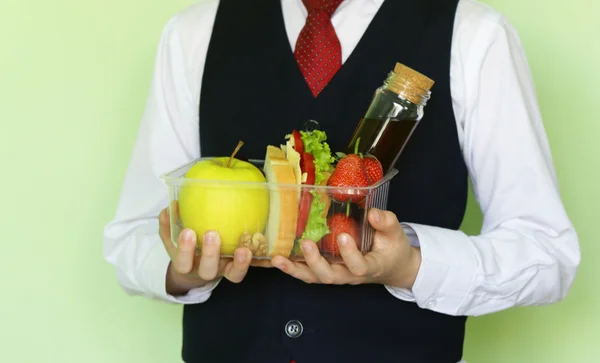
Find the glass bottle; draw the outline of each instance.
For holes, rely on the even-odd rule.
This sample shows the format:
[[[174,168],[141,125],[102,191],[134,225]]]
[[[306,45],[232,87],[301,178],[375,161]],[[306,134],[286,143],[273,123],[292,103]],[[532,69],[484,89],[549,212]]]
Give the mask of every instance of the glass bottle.
[[[381,163],[385,173],[392,169],[413,132],[424,114],[424,109],[431,94],[430,90],[433,85],[434,81],[422,74],[398,62],[393,70],[388,76],[381,87],[376,90],[366,113],[357,126],[344,153],[350,154],[355,152],[355,146],[358,141],[358,153],[375,155]]]

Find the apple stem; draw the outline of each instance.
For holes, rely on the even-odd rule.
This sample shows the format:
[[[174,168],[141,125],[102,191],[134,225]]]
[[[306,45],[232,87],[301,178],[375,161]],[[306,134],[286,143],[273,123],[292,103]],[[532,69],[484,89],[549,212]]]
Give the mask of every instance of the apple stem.
[[[350,203],[347,203],[346,206],[346,217],[349,217],[350,213]]]
[[[240,149],[243,145],[244,144],[243,141],[240,140],[237,145],[230,157],[227,163],[226,167],[228,167],[229,168],[232,161],[235,156]]]

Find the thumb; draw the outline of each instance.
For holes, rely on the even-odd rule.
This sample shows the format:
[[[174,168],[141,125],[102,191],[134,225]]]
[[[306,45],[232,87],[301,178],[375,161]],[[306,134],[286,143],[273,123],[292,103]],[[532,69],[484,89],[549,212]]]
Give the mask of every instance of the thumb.
[[[381,236],[387,239],[392,240],[400,239],[403,235],[403,230],[395,214],[389,211],[385,211],[375,208],[371,208],[368,214],[368,218],[370,223],[373,227],[379,234]]]

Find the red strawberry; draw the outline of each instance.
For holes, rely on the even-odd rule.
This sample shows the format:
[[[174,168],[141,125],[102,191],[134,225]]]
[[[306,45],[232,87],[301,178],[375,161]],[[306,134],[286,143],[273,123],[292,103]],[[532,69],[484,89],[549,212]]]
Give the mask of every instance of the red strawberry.
[[[363,165],[367,174],[369,178],[370,185],[376,184],[378,182],[382,179],[384,174],[382,166],[378,159],[374,156],[368,155],[363,158]],[[358,203],[359,207],[363,209],[365,208],[366,198]],[[375,194],[377,191],[377,189],[373,189],[370,193]],[[375,198],[374,196],[371,198]]]
[[[338,236],[342,233],[346,233],[352,236],[358,247],[360,243],[360,230],[355,220],[343,213],[337,213],[328,218],[327,223],[330,231],[331,232],[324,236],[320,243],[321,243],[321,251],[333,254],[334,255],[340,255],[339,248],[337,241]]]
[[[353,188],[360,187],[367,187],[369,184],[369,178],[363,166],[361,157],[356,154],[351,154],[342,158],[337,164],[334,171],[328,180],[327,185],[341,189],[335,189],[332,193],[332,198],[340,202],[359,202],[363,199],[367,192],[366,190],[358,190]]]
[[[368,156],[363,157],[363,165],[370,180],[370,185],[374,184],[378,182],[383,178],[384,172],[381,164],[376,157],[371,155],[366,155]]]

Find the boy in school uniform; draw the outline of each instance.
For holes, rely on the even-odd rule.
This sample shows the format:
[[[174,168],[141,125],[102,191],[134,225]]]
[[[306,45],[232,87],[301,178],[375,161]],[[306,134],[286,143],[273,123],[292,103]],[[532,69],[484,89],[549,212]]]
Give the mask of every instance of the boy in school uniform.
[[[462,362],[466,317],[492,313],[517,306],[551,304],[565,298],[581,261],[577,235],[562,205],[548,145],[525,55],[514,28],[495,10],[474,0],[252,0],[205,0],[191,6],[175,15],[164,28],[159,47],[151,90],[116,214],[105,230],[105,260],[114,265],[119,283],[128,293],[184,305],[182,358],[186,362],[328,363],[333,362]],[[398,61],[436,80],[426,113],[395,167],[402,171],[391,183],[388,211],[371,210],[369,220],[377,232],[372,252],[363,257],[345,234],[338,241],[346,267],[328,265],[308,240],[302,249],[307,263],[294,263],[280,257],[268,262],[252,262],[250,250],[239,248],[234,259],[219,259],[219,236],[212,232],[202,237],[184,230],[176,248],[170,241],[167,192],[158,175],[200,156],[227,156],[244,132],[244,154],[250,158],[263,159],[265,145],[276,142],[307,119],[317,120],[328,133],[328,142],[335,151],[343,148],[371,100],[372,93]],[[485,218],[480,236],[469,236],[459,230],[465,210],[469,177]],[[203,257],[194,257],[195,243],[203,244]],[[328,74],[315,83],[312,68]]]

